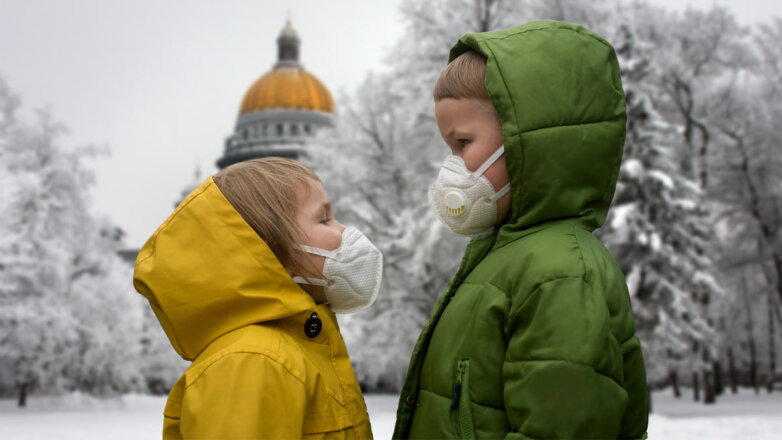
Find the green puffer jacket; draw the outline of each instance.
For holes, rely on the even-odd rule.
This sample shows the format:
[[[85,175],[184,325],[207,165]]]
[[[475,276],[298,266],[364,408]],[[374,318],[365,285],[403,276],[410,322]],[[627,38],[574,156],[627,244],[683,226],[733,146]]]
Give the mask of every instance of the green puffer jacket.
[[[469,243],[460,267],[439,300],[416,345],[399,404],[394,438],[645,438],[647,425],[647,399],[644,364],[625,280],[613,257],[591,232],[603,224],[613,196],[622,155],[626,120],[625,102],[616,55],[611,45],[591,31],[568,23],[543,21],[495,32],[464,35],[452,49],[450,60],[471,48],[487,56],[486,84],[492,103],[500,115],[512,192],[511,219],[493,235]]]

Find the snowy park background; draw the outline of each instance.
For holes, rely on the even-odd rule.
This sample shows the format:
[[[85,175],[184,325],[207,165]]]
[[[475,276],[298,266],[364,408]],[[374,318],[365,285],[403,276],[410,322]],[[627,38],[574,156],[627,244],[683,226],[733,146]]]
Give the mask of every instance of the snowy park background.
[[[46,440],[50,439],[77,440],[103,439],[126,440],[160,438],[161,417],[166,397],[132,394],[109,400],[103,400],[77,393],[55,398],[32,400],[28,408],[20,410],[10,402],[0,401],[0,435],[5,439]],[[661,404],[660,412],[650,415],[649,437],[653,439],[678,440],[691,440],[697,438],[771,440],[777,439],[781,428],[782,399],[777,395],[754,395],[750,390],[743,390],[739,395],[727,397],[719,406],[706,407],[693,402],[676,399],[665,393],[655,393],[655,400]],[[391,394],[368,394],[365,399],[369,410],[374,438],[390,439],[393,431],[398,396]]]
[[[494,0],[398,0],[400,34],[386,44],[383,60],[337,94],[338,124],[309,144],[308,162],[324,180],[339,219],[359,227],[385,252],[383,292],[371,310],[340,321],[357,374],[366,390],[375,436],[390,438],[398,393],[413,345],[439,293],[456,268],[465,243],[442,228],[429,207],[425,193],[446,153],[435,127],[431,89],[453,43],[466,32],[505,28],[534,19],[558,19],[586,25],[608,39],[617,48],[628,105],[628,135],[616,194],[607,223],[596,233],[612,252],[626,275],[645,358],[652,403],[649,431],[651,438],[777,438],[782,429],[782,152],[778,130],[782,119],[782,10],[752,23],[740,21],[734,8],[716,7],[672,8],[659,1]],[[124,154],[108,147],[74,145],[62,122],[69,115],[43,111],[31,117],[23,93],[16,90],[0,55],[0,400],[0,438],[158,438],[166,393],[187,366],[175,354],[150,309],[130,284],[132,268],[119,254],[142,243],[129,242],[122,220],[96,208],[92,194],[100,192],[99,163]],[[133,179],[151,181],[168,172],[152,165],[133,171]],[[0,0],[0,29],[13,19],[4,0]],[[191,174],[193,162],[185,158],[174,173]],[[208,146],[214,159],[220,154],[221,139]],[[127,202],[130,210],[143,211],[145,204]],[[315,39],[304,40],[304,48],[317,46]],[[277,33],[285,12],[272,25]],[[240,94],[228,98],[238,105]],[[117,124],[133,126],[132,119]]]

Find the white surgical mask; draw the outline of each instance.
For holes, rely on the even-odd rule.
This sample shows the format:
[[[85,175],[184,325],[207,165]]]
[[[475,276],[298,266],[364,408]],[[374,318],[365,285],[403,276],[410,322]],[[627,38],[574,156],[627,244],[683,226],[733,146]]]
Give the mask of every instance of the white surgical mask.
[[[305,252],[326,257],[322,273],[325,279],[316,279],[294,276],[293,280],[298,283],[323,286],[325,295],[332,310],[336,313],[350,314],[360,311],[370,306],[376,298],[381,284],[382,274],[382,253],[359,231],[353,227],[347,227],[343,232],[341,245],[336,250],[327,250],[304,245],[298,245]]]
[[[497,213],[497,200],[510,191],[509,183],[495,193],[492,183],[482,174],[504,154],[504,146],[500,146],[475,172],[469,171],[466,167],[463,159],[457,156],[451,155],[444,161],[437,178],[430,188],[429,193],[430,201],[442,222],[454,233],[475,238],[483,237],[491,233],[494,229]]]

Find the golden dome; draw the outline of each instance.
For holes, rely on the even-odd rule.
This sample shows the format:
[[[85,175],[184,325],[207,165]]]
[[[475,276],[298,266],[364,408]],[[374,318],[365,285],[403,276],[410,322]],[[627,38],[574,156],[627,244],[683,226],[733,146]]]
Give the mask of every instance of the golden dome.
[[[283,67],[274,69],[260,77],[247,91],[240,107],[239,116],[256,111],[274,109],[291,109],[330,112],[334,112],[334,102],[327,88],[313,75],[302,68],[296,67]]]

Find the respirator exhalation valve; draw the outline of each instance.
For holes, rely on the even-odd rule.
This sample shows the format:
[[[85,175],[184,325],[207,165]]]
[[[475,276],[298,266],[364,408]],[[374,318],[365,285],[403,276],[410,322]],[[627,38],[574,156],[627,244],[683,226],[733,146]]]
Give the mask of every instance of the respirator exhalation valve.
[[[456,189],[452,189],[447,191],[443,198],[443,202],[445,206],[447,214],[453,217],[459,217],[465,214],[465,213],[469,207],[467,195],[463,191]]]

